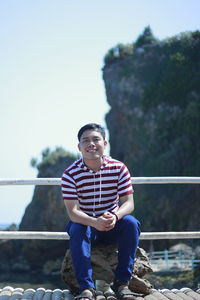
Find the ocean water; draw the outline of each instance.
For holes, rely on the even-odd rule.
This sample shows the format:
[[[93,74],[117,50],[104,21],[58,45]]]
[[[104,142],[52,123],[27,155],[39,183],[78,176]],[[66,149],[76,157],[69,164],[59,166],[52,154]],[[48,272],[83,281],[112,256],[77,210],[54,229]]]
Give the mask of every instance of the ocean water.
[[[0,223],[0,230],[3,230],[7,228],[12,224],[8,223]]]

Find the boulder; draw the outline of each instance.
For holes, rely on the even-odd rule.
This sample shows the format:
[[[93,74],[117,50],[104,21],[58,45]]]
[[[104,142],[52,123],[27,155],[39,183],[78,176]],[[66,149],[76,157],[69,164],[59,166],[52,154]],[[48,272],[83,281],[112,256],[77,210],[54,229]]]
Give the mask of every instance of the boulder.
[[[105,281],[106,284],[111,284],[114,279],[114,274],[117,263],[117,251],[116,246],[112,245],[93,247],[91,251],[91,259],[93,271],[93,280],[98,281]],[[135,261],[132,277],[129,283],[129,287],[133,292],[141,294],[149,294],[151,290],[152,286],[149,281],[143,278],[145,274],[153,272],[149,262],[148,257],[144,249],[138,247]],[[70,250],[67,250],[62,264],[61,271],[61,276],[63,280],[73,292],[77,292],[79,287],[74,273],[71,257]]]

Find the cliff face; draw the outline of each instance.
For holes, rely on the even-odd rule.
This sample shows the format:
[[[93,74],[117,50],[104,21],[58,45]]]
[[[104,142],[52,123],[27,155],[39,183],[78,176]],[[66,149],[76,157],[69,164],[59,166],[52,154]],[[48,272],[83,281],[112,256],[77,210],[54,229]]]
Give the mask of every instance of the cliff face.
[[[52,185],[48,186],[36,186],[34,192],[33,197],[31,203],[27,207],[19,227],[19,230],[24,231],[24,230],[31,231],[63,231],[68,218],[64,204],[62,199],[61,190],[60,186],[55,186]],[[54,163],[47,162],[39,168],[38,178],[60,178],[63,172],[75,159],[67,156],[62,157],[62,156],[56,159]]]
[[[107,100],[111,107],[106,117],[106,121],[110,136],[111,154],[115,158],[123,161],[127,164],[132,176],[200,176],[200,144],[199,140],[200,130],[200,32],[195,32],[180,35],[164,41],[145,42],[137,48],[137,42],[130,48],[121,45],[109,51],[103,71]],[[185,230],[200,230],[200,224],[198,220],[200,212],[199,199],[200,185],[135,185],[136,216],[142,221],[142,230],[146,231]],[[133,49],[128,53],[127,49]]]
[[[49,240],[9,240],[7,241],[1,241],[0,255],[3,259],[0,263],[0,267],[3,272],[1,273],[2,280],[9,280],[15,273],[22,274],[22,277],[26,280],[32,280],[26,277],[36,270],[40,270],[41,277],[48,274],[51,274],[52,270],[59,273],[61,265],[67,246],[67,241]],[[61,232],[65,231],[65,226],[69,219],[62,197],[60,186],[36,186],[34,192],[33,198],[31,202],[27,207],[19,227],[19,231],[61,231]],[[38,168],[38,178],[60,178],[63,172],[77,157],[58,147],[55,151],[50,152],[49,148],[43,152],[42,161],[34,166]]]
[[[65,231],[65,226],[69,219],[64,204],[61,193],[61,189],[60,186],[36,186],[34,192],[33,199],[26,209],[19,227],[19,231],[61,231],[61,232]],[[59,257],[63,257],[66,249],[67,243],[66,241],[59,241],[31,240],[21,242],[21,251],[23,255],[31,265],[36,267],[43,265],[46,261],[53,260]],[[75,160],[75,156],[69,155],[63,150],[58,148],[55,152],[44,151],[43,160],[40,164],[37,165],[38,171],[38,178],[55,178],[53,177],[61,178],[63,171]]]

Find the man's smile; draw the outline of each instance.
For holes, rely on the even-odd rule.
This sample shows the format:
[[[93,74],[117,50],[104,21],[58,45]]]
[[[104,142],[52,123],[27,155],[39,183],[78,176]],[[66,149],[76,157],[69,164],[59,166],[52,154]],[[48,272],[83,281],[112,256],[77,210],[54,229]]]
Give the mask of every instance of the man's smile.
[[[87,152],[92,153],[94,153],[98,150],[96,149],[88,149]]]

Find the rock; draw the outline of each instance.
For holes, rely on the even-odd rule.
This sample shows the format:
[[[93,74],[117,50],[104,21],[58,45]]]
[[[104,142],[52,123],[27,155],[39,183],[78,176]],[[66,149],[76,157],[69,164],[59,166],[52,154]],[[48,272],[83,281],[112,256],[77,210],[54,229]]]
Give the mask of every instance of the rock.
[[[188,245],[184,243],[179,243],[177,244],[176,244],[170,247],[169,249],[170,251],[174,251],[176,252],[180,251],[185,254],[192,254],[193,250],[192,247],[191,247]]]
[[[129,286],[130,290],[136,293],[141,294],[147,295],[150,294],[153,287],[150,282],[146,279],[138,277],[137,275],[133,275],[133,276],[130,281]]]
[[[61,232],[65,231],[65,226],[69,219],[66,210],[63,199],[62,198],[60,186],[51,185],[51,186],[35,186],[33,197],[31,202],[27,207],[19,227],[19,231],[40,231]],[[21,245],[20,253],[23,255],[33,268],[43,267],[48,260],[55,260],[59,257],[63,258],[63,253],[65,253],[67,245],[66,241],[40,240],[29,240],[27,241],[20,241]],[[75,160],[75,157],[70,157],[66,151],[61,154],[59,147],[56,151],[50,152],[44,157],[42,162],[37,167],[39,172],[37,178],[53,178],[55,177],[60,178],[65,169]]]
[[[114,279],[114,274],[117,263],[117,248],[113,245],[108,245],[104,246],[93,247],[91,253],[91,259],[93,270],[93,278],[96,282],[96,280],[104,280],[110,284]],[[129,286],[132,291],[136,293],[149,294],[152,287],[150,283],[145,279],[142,278],[144,275],[153,271],[151,267],[146,253],[144,249],[138,248],[137,250],[135,263],[133,271],[132,279],[130,281]],[[75,276],[72,263],[70,251],[67,250],[62,264],[61,271],[61,276],[64,281],[74,292],[78,292],[78,285]]]
[[[134,42],[133,52],[110,60],[106,59],[102,74],[105,86],[106,96],[110,109],[106,115],[106,124],[109,132],[110,154],[113,158],[123,161],[127,166],[132,176],[140,177],[148,176],[200,176],[200,147],[199,143],[200,129],[199,123],[200,109],[200,100],[199,79],[199,70],[195,66],[200,63],[200,33],[193,32],[186,36],[182,34],[171,39],[143,45],[136,47]],[[135,185],[136,192],[136,208],[134,214],[141,222],[143,231],[191,231],[200,230],[200,224],[199,220],[200,210],[199,201],[200,185],[176,185],[170,186],[161,184],[156,186],[147,184],[143,185]],[[171,240],[153,241],[155,249],[162,250],[173,244]],[[173,58],[177,59],[176,54],[185,58],[181,65],[181,72],[176,63],[172,63]],[[127,46],[120,44],[120,54]],[[142,248],[148,245],[142,243]]]
[[[68,241],[54,240],[32,240],[0,240],[0,255],[1,259],[0,264],[0,268],[2,271],[1,276],[7,276],[8,273],[13,274],[14,272],[18,273],[28,269],[36,270],[41,273],[45,268],[46,264],[50,261],[54,262],[58,259],[62,260],[64,254],[66,250]],[[64,232],[66,224],[69,220],[61,193],[61,189],[60,186],[39,186],[41,185],[35,187],[33,197],[26,209],[23,217],[19,225],[19,231],[37,231]],[[77,158],[62,149],[58,148],[54,151],[46,151],[41,162],[37,164],[38,174],[37,178],[61,178],[63,171]],[[18,229],[14,223],[4,230],[14,231]]]
[[[136,260],[133,271],[133,275],[138,276],[140,278],[144,277],[147,274],[153,272],[152,268],[151,268],[147,254],[145,250],[141,248],[138,247],[137,250],[136,256]]]

